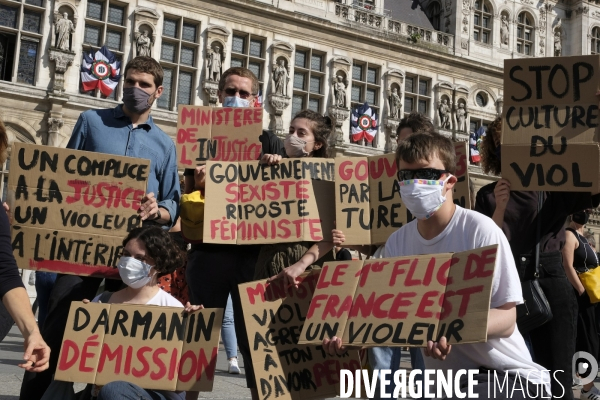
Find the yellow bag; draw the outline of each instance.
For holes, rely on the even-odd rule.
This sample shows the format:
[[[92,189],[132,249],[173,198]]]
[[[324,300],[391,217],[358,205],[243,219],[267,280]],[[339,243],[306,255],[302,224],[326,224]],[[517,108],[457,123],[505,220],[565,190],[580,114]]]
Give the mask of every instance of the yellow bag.
[[[580,280],[584,287],[590,299],[590,303],[595,303],[600,302],[600,267],[595,267],[597,268],[590,269],[578,275]]]
[[[202,243],[203,236],[204,216],[204,197],[200,191],[195,191],[189,194],[185,194],[181,196],[180,205],[181,229],[182,235],[187,243]]]

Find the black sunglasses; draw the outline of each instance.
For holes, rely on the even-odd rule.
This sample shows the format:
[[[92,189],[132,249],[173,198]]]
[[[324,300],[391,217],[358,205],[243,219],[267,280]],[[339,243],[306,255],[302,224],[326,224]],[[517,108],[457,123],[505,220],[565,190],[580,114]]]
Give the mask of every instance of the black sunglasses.
[[[238,93],[239,93],[240,98],[244,99],[248,99],[246,98],[253,96],[253,94],[247,91],[243,90],[239,90],[235,88],[227,88],[223,91],[229,96],[235,96],[237,92]]]
[[[439,180],[444,173],[448,173],[450,171],[431,168],[421,168],[423,169],[408,170],[410,169],[399,170],[397,176],[399,182],[407,180],[417,179],[432,180]]]

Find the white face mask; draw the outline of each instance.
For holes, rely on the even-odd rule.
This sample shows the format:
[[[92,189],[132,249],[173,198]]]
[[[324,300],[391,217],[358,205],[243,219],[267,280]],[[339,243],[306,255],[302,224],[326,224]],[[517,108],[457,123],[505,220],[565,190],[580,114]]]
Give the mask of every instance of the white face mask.
[[[126,285],[134,289],[138,289],[148,284],[152,279],[149,275],[152,266],[134,258],[123,256],[119,261],[117,267],[121,278]]]
[[[402,201],[410,212],[418,219],[429,219],[443,204],[447,198],[442,194],[444,186],[447,180],[426,180],[420,179],[406,180],[399,183],[400,187],[400,193]]]
[[[307,157],[309,154],[305,149],[305,147],[308,142],[301,139],[297,136],[292,134],[288,134],[284,141],[284,146],[287,156],[293,158]]]
[[[223,107],[250,107],[250,101],[237,96],[226,96],[223,102]]]

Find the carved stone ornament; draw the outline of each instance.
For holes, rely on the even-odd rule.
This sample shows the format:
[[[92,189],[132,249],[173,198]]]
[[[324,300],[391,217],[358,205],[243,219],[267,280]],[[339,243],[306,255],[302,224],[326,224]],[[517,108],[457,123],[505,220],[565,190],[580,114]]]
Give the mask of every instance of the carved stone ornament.
[[[335,131],[334,135],[330,135],[329,142],[330,146],[338,146],[344,143],[342,127],[344,121],[348,119],[350,115],[350,109],[342,108],[334,106],[330,106],[328,109],[328,114],[334,122],[335,126]]]
[[[389,153],[395,152],[397,147],[397,129],[401,121],[398,119],[387,118],[385,122],[385,143],[384,152]]]
[[[434,95],[436,100],[435,107],[434,124],[441,129],[452,130],[454,125],[453,123],[452,112],[454,97],[454,87],[450,82],[440,81],[434,86]]]
[[[593,11],[591,14],[592,17],[596,18],[600,18],[600,11]]]
[[[350,89],[349,84],[350,67],[352,64],[351,60],[343,56],[337,56],[332,59],[331,65],[332,69],[331,82],[331,93],[332,105],[337,108],[348,109],[348,101],[347,96]]]
[[[470,12],[471,7],[470,4],[470,0],[462,0],[462,13],[466,15],[468,15]]]
[[[284,111],[288,108],[291,102],[291,98],[273,93],[268,96],[269,105],[273,108],[274,120],[275,125],[273,131],[278,135],[283,135],[285,132],[282,115]]]
[[[49,60],[54,62],[55,66],[54,71],[54,77],[53,90],[54,94],[58,95],[62,95],[65,90],[64,81],[64,77],[67,70],[69,66],[71,66],[75,58],[75,54],[70,52],[52,48],[49,51]]]
[[[231,33],[227,28],[216,25],[208,25],[207,32],[205,66],[205,75],[202,83],[204,91],[207,93],[210,106],[216,106],[218,101],[217,93],[219,80],[225,64],[227,52],[227,40]]]
[[[210,106],[216,106],[218,102],[218,82],[207,81],[203,81],[203,88],[208,97],[209,101]]]
[[[468,40],[464,40],[464,38],[461,42],[461,48],[465,50],[469,49],[468,48]]]

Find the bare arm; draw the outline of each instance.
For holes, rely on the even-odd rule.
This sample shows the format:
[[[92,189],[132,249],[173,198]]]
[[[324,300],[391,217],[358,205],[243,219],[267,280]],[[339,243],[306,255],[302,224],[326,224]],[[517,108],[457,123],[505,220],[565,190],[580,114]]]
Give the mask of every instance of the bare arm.
[[[283,277],[286,286],[292,285],[296,286],[298,285],[296,278],[304,272],[308,266],[312,265],[319,259],[324,256],[327,252],[331,251],[334,246],[334,242],[319,242],[312,245],[308,251],[304,254],[298,262],[286,268],[277,275],[268,279],[269,282]]]
[[[493,214],[492,219],[502,230],[503,224],[505,211],[510,197],[510,182],[505,179],[500,179],[497,184],[494,190],[494,194],[496,202],[496,207]]]
[[[510,302],[499,307],[490,309],[488,317],[488,323],[487,332],[488,338],[506,338],[511,336],[514,331],[516,323],[516,302]]]
[[[24,288],[18,287],[9,291],[3,296],[2,301],[24,338],[25,353],[23,358],[26,362],[18,366],[32,372],[41,372],[47,369],[50,355],[50,349],[43,339],[41,335],[30,306],[29,296]]]
[[[579,243],[577,239],[573,233],[569,231],[565,232],[566,239],[565,244],[562,250],[563,262],[563,267],[565,271],[567,277],[569,281],[578,293],[581,296],[585,290],[581,282],[573,265],[574,257],[574,251],[579,247]]]

